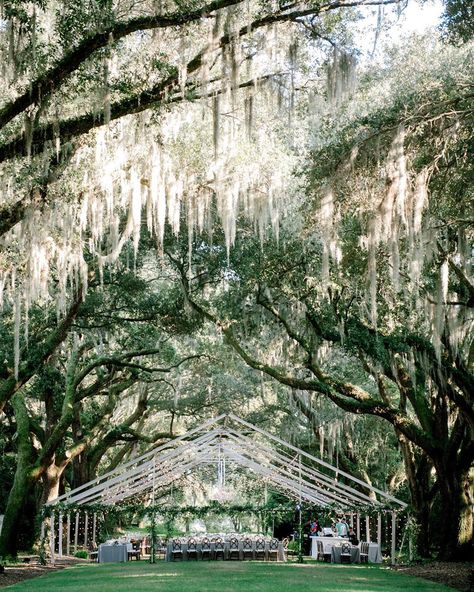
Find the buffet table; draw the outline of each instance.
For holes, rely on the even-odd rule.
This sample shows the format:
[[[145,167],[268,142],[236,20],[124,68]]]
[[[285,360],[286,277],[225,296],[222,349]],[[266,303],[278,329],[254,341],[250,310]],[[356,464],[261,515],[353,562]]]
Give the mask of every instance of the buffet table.
[[[317,547],[317,541],[321,541],[323,544],[324,554],[331,556],[331,562],[337,563],[341,563],[341,544],[349,542],[347,538],[339,537],[329,537],[311,536],[311,556],[316,560],[318,556]],[[368,563],[381,563],[382,559],[380,549],[378,544],[374,542],[369,542],[368,557]],[[360,542],[359,545],[351,547],[351,563],[360,563]]]
[[[312,536],[310,536],[311,540],[311,556],[316,559],[318,554],[317,551],[317,541],[321,541],[323,543],[324,553],[327,554],[331,554],[331,550],[334,545],[339,545],[343,543],[348,542],[348,538],[338,537]]]

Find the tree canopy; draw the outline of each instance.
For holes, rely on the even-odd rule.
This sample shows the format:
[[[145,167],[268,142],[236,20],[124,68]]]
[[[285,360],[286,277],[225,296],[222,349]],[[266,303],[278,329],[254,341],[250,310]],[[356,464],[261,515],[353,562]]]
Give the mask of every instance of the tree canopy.
[[[4,0],[0,15],[0,302],[0,436],[2,487],[8,490],[0,547],[0,556],[18,551],[14,527],[25,509],[32,521],[43,503],[211,416],[232,410],[331,460],[364,481],[406,497],[420,526],[419,552],[425,556],[437,549],[443,557],[468,556],[473,539],[474,443],[473,237],[474,147],[472,3],[446,0],[440,30],[389,36],[404,8],[398,0],[275,1],[243,0],[91,0],[84,3]],[[433,519],[444,515],[444,537],[439,537]]]

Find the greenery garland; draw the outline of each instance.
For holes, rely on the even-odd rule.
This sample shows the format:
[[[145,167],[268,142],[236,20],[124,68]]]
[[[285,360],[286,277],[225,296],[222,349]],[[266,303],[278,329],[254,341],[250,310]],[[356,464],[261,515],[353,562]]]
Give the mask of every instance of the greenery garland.
[[[234,516],[245,513],[261,516],[269,515],[294,515],[298,505],[293,502],[260,505],[248,504],[230,504],[211,500],[206,506],[178,506],[154,505],[146,506],[139,504],[116,505],[100,504],[68,504],[64,502],[43,507],[42,512],[43,518],[50,517],[52,513],[65,515],[68,513],[85,512],[89,514],[100,513],[109,517],[121,517],[128,514],[132,514],[140,519],[146,516],[159,515],[172,520],[179,516],[189,519],[199,519],[211,514],[215,516]],[[309,512],[319,518],[321,522],[331,522],[342,513],[359,513],[369,517],[373,517],[380,513],[387,513],[391,512],[404,513],[403,509],[391,505],[373,504],[354,504],[350,506],[338,504],[322,505],[305,503],[301,505],[305,513]]]

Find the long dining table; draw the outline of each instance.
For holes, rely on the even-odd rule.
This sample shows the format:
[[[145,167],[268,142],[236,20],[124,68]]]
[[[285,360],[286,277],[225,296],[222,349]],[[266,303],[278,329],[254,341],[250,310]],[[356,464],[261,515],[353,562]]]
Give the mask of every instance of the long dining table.
[[[167,545],[165,557],[167,561],[173,561],[176,556],[183,560],[187,560],[191,558],[191,554],[188,554],[188,538],[182,538],[180,547],[181,553],[173,554],[173,542],[171,539]],[[279,540],[276,552],[276,560],[284,563],[287,559],[283,543]],[[223,539],[223,556],[224,560],[228,560],[231,556],[230,539]],[[196,553],[192,553],[192,558],[203,559],[202,546],[202,540],[196,539]],[[243,538],[238,538],[238,560],[244,560],[244,549]],[[270,541],[266,539],[263,556],[264,560],[269,560],[271,556],[270,547]],[[257,552],[256,540],[252,538],[251,559],[255,559],[258,557]],[[210,542],[210,558],[215,557],[216,543],[211,537]]]

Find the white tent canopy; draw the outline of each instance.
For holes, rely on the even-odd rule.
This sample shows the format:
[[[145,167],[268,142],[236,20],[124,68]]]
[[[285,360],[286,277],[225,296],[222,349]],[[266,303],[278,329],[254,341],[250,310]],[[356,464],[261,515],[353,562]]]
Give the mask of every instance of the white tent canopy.
[[[393,508],[402,509],[406,507],[405,503],[353,476],[232,414],[222,414],[179,437],[141,456],[137,457],[109,472],[53,500],[49,505],[74,506],[93,504],[115,505],[148,493],[154,498],[154,493],[169,486],[192,470],[204,464],[217,463],[223,459],[248,469],[291,497],[320,506],[336,505],[343,509],[363,504],[381,507],[390,504]]]

